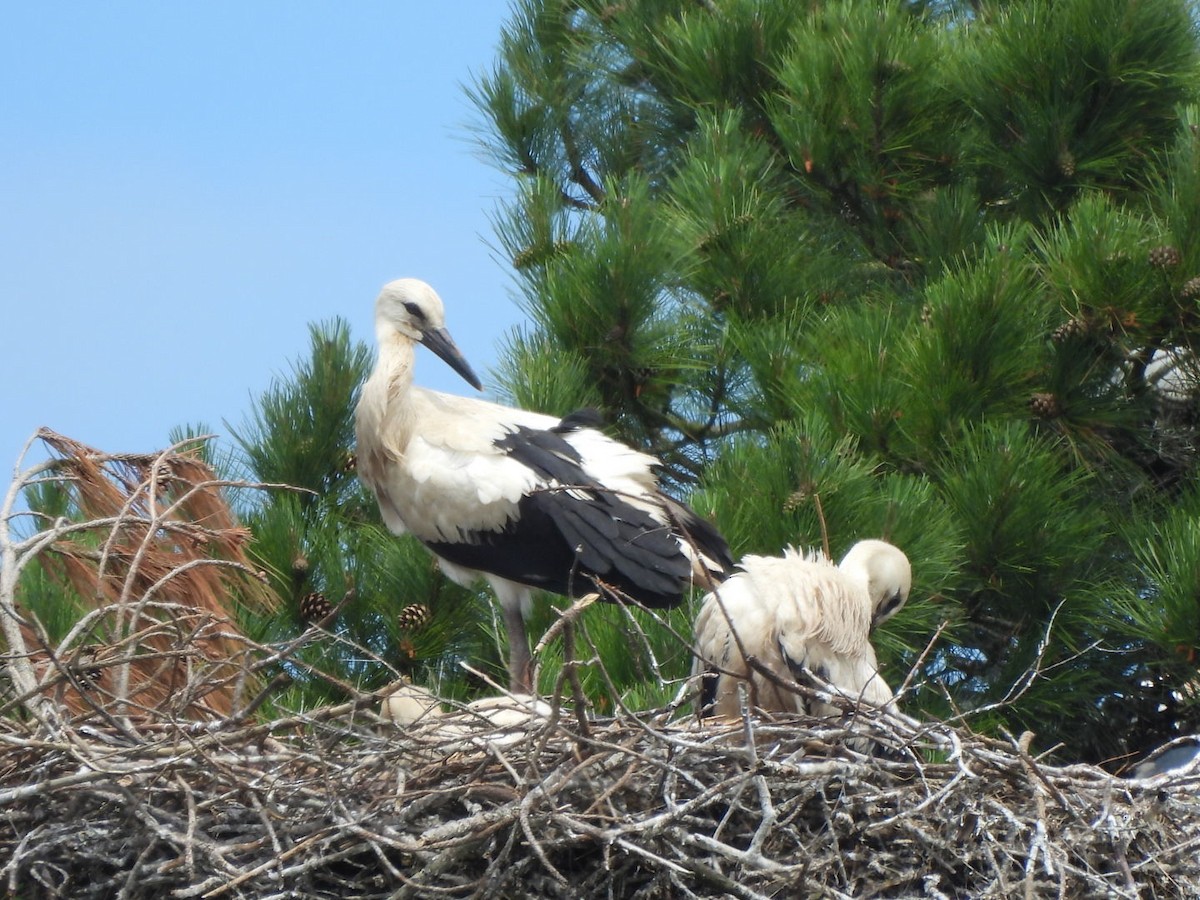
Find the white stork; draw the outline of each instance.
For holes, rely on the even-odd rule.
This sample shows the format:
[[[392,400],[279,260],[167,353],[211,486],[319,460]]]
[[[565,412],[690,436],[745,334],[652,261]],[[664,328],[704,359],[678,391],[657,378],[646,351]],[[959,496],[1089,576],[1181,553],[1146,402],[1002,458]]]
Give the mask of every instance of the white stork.
[[[799,679],[807,669],[851,698],[879,706],[891,706],[892,692],[877,671],[877,658],[868,636],[874,627],[897,612],[908,598],[912,571],[907,557],[893,545],[875,539],[855,543],[838,566],[817,550],[806,555],[789,547],[782,557],[745,556],[737,573],[705,598],[695,624],[696,654],[694,673],[701,677],[700,709],[703,715],[735,716],[739,714],[738,682],[748,683],[750,704],[764,711],[807,712],[820,716],[840,714],[839,708],[821,702],[806,710],[804,698],[752,669],[745,658],[753,657],[784,685]]]
[[[1125,776],[1136,779],[1152,778],[1193,768],[1200,773],[1200,767],[1193,765],[1200,756],[1200,736],[1188,735],[1173,740],[1151,752],[1147,757],[1137,764]]]
[[[530,655],[524,622],[534,588],[579,598],[595,591],[608,600],[628,597],[648,607],[663,608],[680,604],[693,578],[709,586],[733,565],[726,542],[712,525],[661,491],[655,475],[658,460],[609,438],[594,428],[595,414],[577,413],[563,419],[413,386],[414,345],[424,344],[478,390],[482,385],[445,329],[442,300],[428,284],[412,278],[387,283],[376,300],[377,364],[363,388],[356,411],[357,462],[360,475],[375,494],[385,524],[394,534],[412,533],[435,555],[447,576],[466,586],[483,574],[498,596],[508,634],[510,683],[514,693],[530,693]]]
[[[428,719],[441,717],[442,711],[440,699],[428,689],[404,679],[384,698],[381,704],[380,717],[402,726],[410,726]]]

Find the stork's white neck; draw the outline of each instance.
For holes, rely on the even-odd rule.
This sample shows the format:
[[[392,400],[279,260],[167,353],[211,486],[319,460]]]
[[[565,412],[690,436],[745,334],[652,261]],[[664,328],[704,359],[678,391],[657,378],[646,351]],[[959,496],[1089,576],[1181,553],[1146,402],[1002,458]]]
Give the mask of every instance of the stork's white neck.
[[[378,345],[378,356],[374,373],[382,375],[392,397],[399,398],[405,397],[413,379],[413,371],[415,360],[414,341],[387,323],[376,323],[376,333]]]
[[[376,323],[378,350],[375,365],[362,390],[356,415],[359,450],[360,457],[365,457],[366,471],[371,471],[373,450],[386,445],[390,453],[402,453],[411,433],[411,391],[413,378],[414,354],[413,340],[386,324]]]
[[[846,581],[858,588],[865,594],[869,594],[870,580],[869,572],[856,560],[852,561],[848,565],[845,559],[838,567]]]

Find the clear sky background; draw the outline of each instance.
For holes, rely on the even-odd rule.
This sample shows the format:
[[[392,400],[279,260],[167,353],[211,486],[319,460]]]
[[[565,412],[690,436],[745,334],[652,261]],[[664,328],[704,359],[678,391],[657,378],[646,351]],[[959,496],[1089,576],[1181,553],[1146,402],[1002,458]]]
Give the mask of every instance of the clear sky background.
[[[25,440],[42,424],[109,452],[161,450],[173,426],[204,422],[223,435],[243,421],[256,395],[308,349],[308,323],[342,316],[357,338],[373,344],[372,305],[381,284],[395,277],[418,276],[433,284],[447,304],[449,330],[486,383],[503,335],[524,319],[513,301],[510,272],[496,257],[490,217],[512,182],[482,157],[470,127],[481,123],[462,87],[491,67],[509,4],[500,0],[463,0],[321,3],[300,0],[6,4],[0,34],[0,487],[4,486]],[[430,353],[419,354],[417,382],[467,394],[472,390]]]

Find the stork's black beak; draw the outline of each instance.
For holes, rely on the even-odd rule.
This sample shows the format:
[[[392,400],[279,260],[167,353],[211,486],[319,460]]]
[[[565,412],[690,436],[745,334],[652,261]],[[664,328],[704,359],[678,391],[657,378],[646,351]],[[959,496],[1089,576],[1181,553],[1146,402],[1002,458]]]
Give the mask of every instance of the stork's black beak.
[[[873,632],[878,625],[889,618],[903,605],[905,598],[901,593],[897,592],[882,605],[877,609],[872,617],[869,630]]]
[[[421,342],[447,364],[477,390],[482,390],[481,382],[468,363],[445,328],[437,328],[424,331],[422,335]]]

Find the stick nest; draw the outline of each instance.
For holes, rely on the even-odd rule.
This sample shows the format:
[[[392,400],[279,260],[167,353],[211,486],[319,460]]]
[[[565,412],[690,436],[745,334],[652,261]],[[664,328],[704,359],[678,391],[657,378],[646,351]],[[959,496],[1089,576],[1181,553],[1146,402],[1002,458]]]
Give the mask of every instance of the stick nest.
[[[1029,755],[1027,737],[1006,742],[866,712],[840,723],[800,718],[698,725],[660,713],[586,722],[553,703],[551,716],[508,730],[462,711],[403,729],[378,719],[364,700],[278,721],[248,725],[182,722],[133,733],[66,724],[53,736],[11,719],[0,723],[0,874],[11,897],[568,897],[1200,897],[1200,774],[1195,767],[1149,780],[1119,779],[1091,766],[1053,767]]]
[[[355,898],[1022,897],[1200,897],[1200,763],[1148,780],[1119,779],[1091,766],[1055,767],[1030,755],[1031,734],[1000,741],[936,722],[923,724],[841,702],[842,719],[780,718],[697,724],[673,709],[632,713],[605,720],[587,717],[577,679],[571,681],[574,709],[553,696],[545,710],[506,728],[470,709],[428,715],[403,729],[374,715],[381,698],[344,685],[346,704],[269,720],[255,713],[274,684],[262,682],[319,628],[277,648],[258,645],[237,629],[228,596],[263,602],[239,527],[221,498],[238,484],[218,480],[196,456],[107,456],[48,431],[41,435],[58,457],[24,471],[0,504],[0,627],[4,649],[0,704],[0,884],[11,898]],[[17,602],[18,573],[39,564],[95,603],[57,642]],[[29,484],[72,492],[79,520],[36,521],[29,537],[14,533],[16,496]],[[563,618],[564,658],[573,663],[573,630]]]

